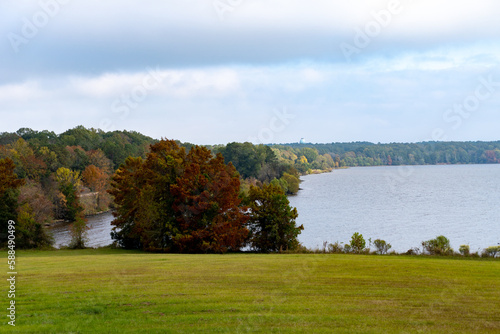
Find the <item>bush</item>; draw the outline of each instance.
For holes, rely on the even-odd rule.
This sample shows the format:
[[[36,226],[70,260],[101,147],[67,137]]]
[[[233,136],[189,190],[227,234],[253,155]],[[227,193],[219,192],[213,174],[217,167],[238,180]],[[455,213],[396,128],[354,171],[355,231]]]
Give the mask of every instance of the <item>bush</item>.
[[[460,245],[459,250],[460,254],[463,256],[469,256],[470,254],[470,249],[469,245]]]
[[[339,253],[343,253],[343,250],[344,252],[342,245],[338,242],[333,243],[335,244],[329,244],[328,247],[328,251],[329,253],[333,253],[337,254]]]
[[[350,248],[352,252],[358,254],[362,253],[365,249],[366,243],[361,233],[356,232],[352,235],[350,243]]]
[[[82,249],[86,248],[86,245],[85,245],[88,240],[87,233],[88,228],[84,219],[80,217],[77,217],[75,222],[73,224],[71,230],[71,234],[72,238],[70,243],[69,248],[74,249]]]
[[[451,248],[449,239],[441,235],[433,239],[426,241],[422,242],[423,249],[429,254],[432,255],[449,255],[453,254],[453,249]]]
[[[406,255],[419,255],[420,253],[420,249],[417,247],[413,248],[412,248],[408,250],[405,254]]]
[[[491,257],[495,258],[498,253],[500,256],[500,246],[492,246],[483,250],[482,255],[482,257]]]
[[[374,244],[377,249],[376,253],[377,252],[379,254],[387,254],[388,250],[392,248],[391,244],[387,243],[386,242],[385,240],[377,239],[374,242]]]

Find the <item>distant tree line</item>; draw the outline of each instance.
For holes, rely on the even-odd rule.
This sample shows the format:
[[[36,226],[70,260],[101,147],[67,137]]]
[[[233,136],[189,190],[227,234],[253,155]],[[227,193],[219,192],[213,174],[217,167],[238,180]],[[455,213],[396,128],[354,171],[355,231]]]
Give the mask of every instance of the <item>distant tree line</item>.
[[[500,141],[488,142],[475,141],[477,142],[436,142],[404,143],[376,144],[365,142],[318,144],[293,144],[273,145],[272,148],[280,151],[283,157],[300,164],[303,156],[307,158],[307,163],[297,169],[302,171],[306,168],[314,169],[318,164],[314,155],[307,155],[305,150],[310,149],[316,151],[316,157],[323,155],[328,155],[335,161],[335,167],[356,166],[406,165],[462,164],[477,164],[500,163]]]

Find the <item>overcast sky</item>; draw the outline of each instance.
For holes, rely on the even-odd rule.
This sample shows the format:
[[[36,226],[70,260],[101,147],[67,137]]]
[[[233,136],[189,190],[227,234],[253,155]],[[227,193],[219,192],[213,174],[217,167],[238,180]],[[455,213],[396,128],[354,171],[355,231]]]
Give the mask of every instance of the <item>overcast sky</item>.
[[[107,130],[134,130],[158,138],[170,138],[201,144],[213,144],[237,141],[288,143],[304,138],[308,142],[409,142],[433,140],[500,140],[500,2],[496,0],[463,1],[459,0],[342,1],[330,0],[49,0],[32,1],[0,0],[0,131],[15,131],[22,127],[60,132],[79,125]]]

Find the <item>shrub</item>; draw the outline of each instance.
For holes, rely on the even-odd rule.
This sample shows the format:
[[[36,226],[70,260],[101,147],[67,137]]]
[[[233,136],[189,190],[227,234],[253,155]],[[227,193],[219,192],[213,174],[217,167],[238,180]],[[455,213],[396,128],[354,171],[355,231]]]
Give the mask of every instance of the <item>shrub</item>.
[[[419,255],[420,253],[420,249],[417,247],[413,248],[412,248],[408,250],[405,254],[406,255]]]
[[[426,241],[422,242],[423,249],[429,254],[432,255],[450,255],[453,253],[453,249],[451,248],[449,239],[441,235],[433,239]]]
[[[492,246],[483,250],[482,255],[482,257],[491,257],[495,258],[498,253],[500,256],[500,246]]]
[[[470,249],[469,245],[460,245],[459,250],[460,254],[463,256],[469,256],[470,254]]]
[[[356,232],[352,235],[350,243],[350,248],[353,253],[357,253],[358,254],[363,252],[365,248],[366,244],[366,243],[361,233]]]
[[[86,225],[85,220],[81,217],[77,217],[71,228],[71,234],[72,238],[70,243],[69,248],[74,249],[82,249],[86,248],[86,245],[85,245],[88,240],[87,232],[88,228]]]
[[[333,243],[335,244],[329,244],[328,247],[328,252],[331,253],[337,253],[335,254],[341,253],[343,252],[343,248],[341,244],[338,242]]]
[[[374,244],[377,249],[376,253],[377,252],[379,254],[387,254],[388,250],[392,248],[391,244],[387,243],[386,242],[385,240],[377,239],[374,242]]]

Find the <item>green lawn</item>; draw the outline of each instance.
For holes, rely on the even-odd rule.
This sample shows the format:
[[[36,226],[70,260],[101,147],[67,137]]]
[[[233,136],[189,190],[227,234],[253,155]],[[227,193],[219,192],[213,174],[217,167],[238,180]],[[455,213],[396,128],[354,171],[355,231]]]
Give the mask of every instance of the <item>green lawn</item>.
[[[105,250],[18,252],[17,259],[16,328],[8,326],[5,315],[0,333],[252,333],[500,333],[500,261],[398,256],[369,256],[316,254],[276,255],[238,254],[220,255],[193,255],[155,254],[103,249]],[[3,310],[8,307],[6,293]]]

